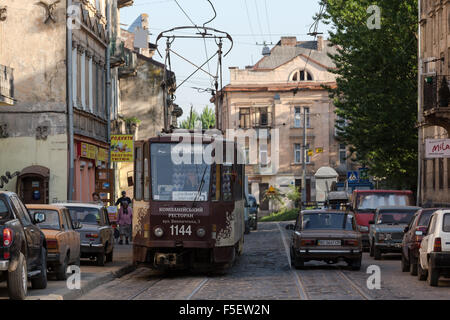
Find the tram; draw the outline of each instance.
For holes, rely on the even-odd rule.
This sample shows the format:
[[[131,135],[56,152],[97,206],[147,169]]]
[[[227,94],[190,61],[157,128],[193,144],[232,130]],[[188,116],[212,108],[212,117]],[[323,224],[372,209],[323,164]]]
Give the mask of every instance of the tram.
[[[237,163],[239,151],[235,142],[226,141],[205,133],[197,134],[187,131],[185,136],[167,133],[142,141],[135,142],[135,149],[133,217],[133,259],[135,264],[144,264],[163,269],[225,270],[230,267],[243,250],[244,233],[245,179],[245,165]],[[223,150],[223,162],[204,156],[219,154],[218,150]],[[192,137],[191,141],[185,144],[186,136]]]

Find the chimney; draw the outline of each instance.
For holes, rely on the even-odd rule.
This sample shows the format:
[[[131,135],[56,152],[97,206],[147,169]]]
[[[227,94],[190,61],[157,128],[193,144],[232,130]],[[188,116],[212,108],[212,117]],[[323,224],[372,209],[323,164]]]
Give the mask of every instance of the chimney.
[[[281,37],[281,46],[296,46],[297,42],[297,41],[296,37]]]
[[[318,36],[317,39],[317,49],[319,52],[323,51],[324,47],[324,43],[323,36]]]

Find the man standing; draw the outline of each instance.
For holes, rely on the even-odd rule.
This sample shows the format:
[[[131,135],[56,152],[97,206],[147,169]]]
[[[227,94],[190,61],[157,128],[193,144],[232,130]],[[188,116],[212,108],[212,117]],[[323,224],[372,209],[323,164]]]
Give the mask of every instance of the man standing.
[[[129,237],[131,240],[132,222],[132,209],[128,206],[128,202],[127,201],[123,201],[119,210],[118,222],[120,231],[120,238],[119,245],[123,244],[123,237],[125,236],[127,246],[129,243]]]
[[[116,201],[115,206],[118,206],[120,203],[122,207],[124,202],[126,202],[129,206],[132,202],[132,200],[128,197],[126,195],[126,191],[122,191],[122,196]]]

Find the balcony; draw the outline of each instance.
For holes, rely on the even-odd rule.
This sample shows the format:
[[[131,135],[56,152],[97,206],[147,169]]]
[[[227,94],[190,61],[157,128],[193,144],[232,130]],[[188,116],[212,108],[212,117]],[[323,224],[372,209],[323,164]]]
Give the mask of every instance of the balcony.
[[[10,106],[14,105],[15,100],[14,99],[14,84],[13,69],[2,65],[0,65],[0,106]]]
[[[450,91],[449,86],[450,76],[440,75],[438,76],[433,76],[425,77],[423,84],[423,113],[426,125],[433,126],[440,126],[446,128],[448,132],[450,129],[450,109],[449,105],[450,97]]]
[[[123,53],[124,60],[124,64],[119,67],[119,78],[124,78],[132,76],[135,76],[137,71],[137,57],[136,53],[131,50],[124,48]]]

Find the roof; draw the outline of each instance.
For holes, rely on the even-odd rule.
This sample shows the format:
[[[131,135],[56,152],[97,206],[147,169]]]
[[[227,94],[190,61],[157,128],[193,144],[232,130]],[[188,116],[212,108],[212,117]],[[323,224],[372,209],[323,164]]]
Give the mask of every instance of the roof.
[[[328,55],[328,53],[332,54],[336,54],[338,53],[335,47],[329,47],[330,42],[327,40],[323,40],[323,51],[317,51],[317,41],[305,41],[299,42],[294,46],[282,46],[279,41],[272,49],[270,55],[264,57],[258,62],[257,62],[253,68],[254,70],[261,69],[274,69],[290,61],[298,56],[302,55],[309,58],[309,60],[326,68],[335,68],[335,65],[332,60]]]
[[[326,166],[322,167],[320,167],[317,171],[314,176],[317,178],[333,178],[338,177],[338,174],[333,168]]]
[[[303,210],[300,212],[303,214],[307,214],[322,213],[326,213],[335,214],[333,213],[340,214],[350,214],[350,212],[348,212],[341,210],[335,210],[327,208],[323,208],[325,209],[321,209]]]
[[[75,203],[58,203],[55,205],[60,205],[68,208],[71,207],[76,207],[91,208],[95,208],[99,209],[103,207],[103,206],[98,204],[92,203],[79,203],[73,202]]]
[[[63,205],[57,204],[49,204],[51,205],[45,204],[25,204],[25,206],[29,209],[40,209],[53,210],[57,210],[65,208]]]
[[[377,207],[377,210],[411,210],[420,210],[421,208],[422,207],[412,206],[379,206],[381,207]]]
[[[370,194],[379,193],[386,193],[403,194],[412,194],[412,191],[410,190],[353,190],[355,191],[353,192],[365,194],[364,193]]]

